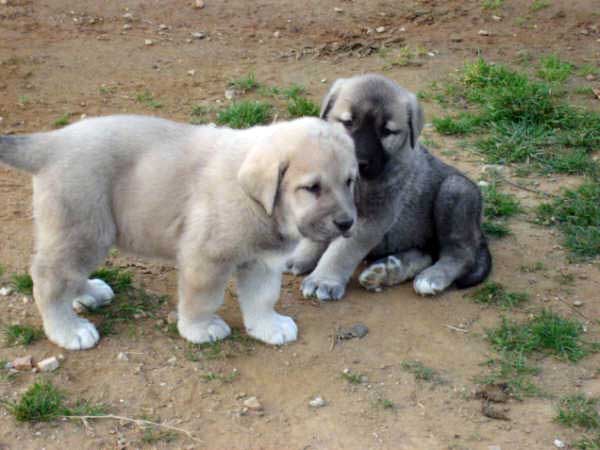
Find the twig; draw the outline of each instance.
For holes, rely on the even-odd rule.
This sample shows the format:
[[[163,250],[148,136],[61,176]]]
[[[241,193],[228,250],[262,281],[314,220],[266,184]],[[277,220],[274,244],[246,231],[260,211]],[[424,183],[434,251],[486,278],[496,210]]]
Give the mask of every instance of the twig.
[[[526,187],[514,182],[503,176],[498,177],[504,182],[514,187],[530,192],[540,195],[548,197],[554,197],[554,195],[546,192]]]
[[[73,420],[81,420],[85,425],[89,419],[104,419],[125,421],[133,423],[139,426],[150,426],[163,428],[185,434],[187,437],[196,442],[202,443],[203,441],[194,437],[192,433],[186,430],[165,424],[150,421],[142,419],[138,419],[115,415],[109,414],[107,415],[70,415],[60,416],[63,418]]]
[[[447,324],[446,327],[454,331],[456,331],[464,333],[468,333],[469,331],[469,330],[457,327],[450,325]]]
[[[334,331],[331,336],[330,352],[334,350],[336,344],[338,339],[338,329],[334,330]]]

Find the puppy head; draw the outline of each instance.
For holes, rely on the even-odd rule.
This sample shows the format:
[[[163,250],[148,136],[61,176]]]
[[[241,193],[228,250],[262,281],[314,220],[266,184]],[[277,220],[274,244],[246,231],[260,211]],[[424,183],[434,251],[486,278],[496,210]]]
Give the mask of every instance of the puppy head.
[[[354,151],[354,145],[341,125],[327,123],[317,118],[305,118],[272,125],[267,138],[261,140],[249,153],[239,171],[238,178],[246,194],[262,205],[267,215],[275,217],[282,234],[294,239],[305,237],[315,241],[327,242],[343,234],[348,234],[356,218],[356,211],[353,199],[353,192],[358,169]]]
[[[388,162],[392,159],[400,158],[403,152],[416,148],[423,125],[423,113],[415,95],[399,86],[391,80],[383,76],[370,74],[346,79],[337,79],[324,99],[321,110],[321,117],[326,120],[343,124],[354,140],[361,177],[368,179],[378,178],[384,171]]]

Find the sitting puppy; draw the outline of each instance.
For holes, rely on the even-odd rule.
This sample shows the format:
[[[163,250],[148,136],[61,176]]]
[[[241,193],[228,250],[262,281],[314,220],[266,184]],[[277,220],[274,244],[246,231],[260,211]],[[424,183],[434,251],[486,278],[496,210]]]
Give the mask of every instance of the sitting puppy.
[[[306,240],[301,242],[287,268],[296,275],[314,270],[302,283],[303,296],[317,296],[321,300],[339,299],[344,295],[346,284],[359,263],[366,257],[376,260],[359,275],[359,283],[368,290],[376,291],[414,278],[414,290],[423,296],[441,292],[453,283],[460,288],[476,285],[486,278],[491,268],[491,258],[485,237],[481,230],[482,198],[479,188],[456,169],[445,164],[430,154],[418,141],[423,125],[423,114],[415,96],[383,76],[365,75],[336,81],[323,101],[321,118],[343,124],[354,141],[359,165],[360,179],[357,189],[358,223],[351,239],[337,239],[328,246]]]
[[[102,280],[87,280],[88,275],[104,259],[111,245],[142,255],[175,259],[179,268],[178,332],[186,339],[197,344],[222,338],[230,334],[230,328],[215,312],[223,302],[225,285],[232,274],[236,277],[244,323],[249,335],[270,344],[281,344],[297,339],[297,327],[291,318],[277,314],[274,309],[286,260],[302,236],[324,244],[351,229],[356,215],[352,189],[358,173],[353,144],[343,127],[313,117],[244,130],[186,125],[156,118],[136,116],[111,116],[85,120],[57,131],[19,136],[0,136],[0,161],[33,174],[36,244],[31,273],[34,283],[34,296],[49,340],[71,351],[93,347],[100,338],[93,324],[73,313],[73,302],[94,308],[109,302],[114,293]]]

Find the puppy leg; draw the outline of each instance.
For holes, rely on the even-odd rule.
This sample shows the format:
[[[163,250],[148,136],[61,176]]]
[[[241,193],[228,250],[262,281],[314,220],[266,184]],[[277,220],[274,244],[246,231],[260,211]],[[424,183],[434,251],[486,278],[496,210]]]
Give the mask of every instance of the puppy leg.
[[[215,262],[214,263],[190,260],[185,264],[180,263],[179,280],[178,329],[180,335],[190,342],[199,343],[212,342],[224,338],[229,335],[231,331],[228,325],[215,313],[224,301],[224,291],[231,271]]]
[[[260,261],[256,261],[238,268],[236,276],[239,301],[243,316],[245,326],[249,334],[257,339],[272,345],[280,345],[297,340],[297,327],[292,318],[278,314],[273,308],[279,298],[281,287],[281,273],[272,269]]]
[[[321,256],[327,247],[327,244],[319,243],[306,239],[302,239],[299,243],[292,256],[286,263],[286,272],[295,275],[299,275],[307,273],[313,270],[316,266]]]
[[[346,285],[356,268],[367,254],[382,240],[388,224],[383,222],[376,223],[358,223],[354,234],[348,238],[338,238],[331,243],[323,255],[314,271],[303,280],[301,288],[304,297],[316,296],[320,300],[324,301],[331,300],[338,300],[344,296]]]
[[[361,273],[359,277],[359,283],[366,289],[370,291],[379,292],[385,287],[393,286],[415,277],[415,275],[431,265],[432,259],[430,255],[424,253],[418,249],[412,249],[407,251],[388,256],[374,262]]]
[[[461,175],[454,175],[447,178],[442,184],[434,205],[434,215],[440,250],[440,258],[435,264],[419,274],[414,281],[414,290],[421,295],[433,295],[444,290],[460,277],[472,270],[480,244],[483,238],[480,228],[480,222],[482,206],[481,194],[477,186]]]

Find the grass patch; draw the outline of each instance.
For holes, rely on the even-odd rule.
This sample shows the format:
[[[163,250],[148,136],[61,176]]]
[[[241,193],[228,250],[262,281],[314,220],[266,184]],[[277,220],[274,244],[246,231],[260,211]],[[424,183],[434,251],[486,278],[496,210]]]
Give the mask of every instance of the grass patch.
[[[149,426],[148,427],[144,427],[141,440],[145,444],[155,444],[161,442],[170,443],[175,441],[178,437],[177,433],[173,431],[165,431],[157,430],[153,427]]]
[[[588,436],[584,436],[573,443],[572,447],[579,450],[600,450],[600,433],[593,437]]]
[[[555,420],[563,425],[570,427],[579,427],[588,430],[596,430],[600,429],[600,415],[597,410],[600,405],[599,399],[588,398],[582,394],[576,394],[564,397],[560,401],[558,407],[558,412]]]
[[[272,109],[272,105],[266,102],[258,101],[241,101],[232,104],[223,110],[219,111],[216,122],[220,125],[226,125],[235,128],[246,128],[265,123],[271,119]]]
[[[1,402],[11,415],[13,415],[17,421],[24,422],[41,422],[54,420],[63,416],[80,415],[100,415],[105,413],[105,407],[102,405],[92,405],[84,401],[77,402],[72,408],[65,405],[65,395],[48,381],[44,380],[35,383],[23,394],[17,402],[2,400]]]
[[[188,361],[196,362],[206,360],[213,360],[231,358],[241,354],[250,354],[256,347],[257,341],[253,338],[245,334],[238,328],[232,328],[230,335],[224,339],[218,341],[200,344],[196,344],[188,343],[183,355]]]
[[[375,402],[375,406],[385,410],[395,410],[396,406],[391,400],[383,398],[378,398]]]
[[[250,92],[257,89],[261,85],[257,81],[254,73],[250,73],[238,79],[234,79],[229,82],[229,86],[242,93]]]
[[[472,114],[464,113],[455,117],[434,118],[432,122],[436,130],[440,133],[446,135],[452,135],[457,136],[469,134],[478,128],[478,118]]]
[[[505,289],[505,287],[499,283],[495,282],[486,282],[482,287],[470,294],[470,297],[477,303],[489,305],[495,305],[509,309],[517,306],[529,300],[529,294],[522,292],[511,292]]]
[[[426,366],[422,363],[418,361],[414,360],[406,360],[401,362],[401,368],[405,371],[410,373],[414,375],[415,379],[418,380],[436,383],[440,383],[444,382],[436,370]]]
[[[498,9],[502,7],[504,3],[504,0],[483,0],[482,5],[483,9],[493,10]]]
[[[520,271],[526,273],[532,273],[546,270],[546,267],[543,262],[539,261],[536,262],[531,264],[523,265],[522,264],[519,268]]]
[[[511,234],[510,229],[504,224],[496,221],[484,220],[481,227],[484,233],[489,236],[497,238],[502,238],[507,236]]]
[[[27,272],[22,274],[14,274],[11,281],[14,288],[18,293],[25,295],[32,295],[33,291],[33,281],[31,277]]]
[[[567,62],[563,61],[553,54],[541,58],[537,72],[537,76],[542,79],[551,82],[555,82],[562,83],[568,79],[573,72],[574,66]]]
[[[561,359],[565,359],[575,363],[591,352],[597,350],[597,345],[588,343],[582,340],[583,328],[582,324],[577,320],[564,318],[555,313],[548,310],[544,310],[527,322],[520,324],[509,320],[503,317],[501,324],[498,328],[487,330],[487,337],[494,348],[501,352],[515,352],[525,355],[535,352],[541,352],[553,355]]]
[[[289,98],[287,106],[287,110],[290,117],[292,118],[308,116],[319,116],[320,108],[318,105],[311,100],[301,96],[294,96]]]
[[[589,75],[593,75],[595,76],[600,75],[600,68],[594,65],[590,64],[584,64],[577,69],[576,74],[576,75],[581,77],[585,77]]]
[[[520,399],[525,396],[536,396],[541,394],[540,390],[531,380],[531,376],[539,374],[540,369],[534,366],[530,365],[526,357],[522,352],[514,351],[501,352],[499,358],[487,361],[486,364],[491,369],[490,373],[477,379],[478,383],[486,385],[490,384],[499,385],[506,385],[510,394],[515,398]]]
[[[547,0],[534,0],[530,6],[530,11],[535,12],[539,11],[548,7],[551,5],[551,2]]]
[[[122,324],[129,324],[142,318],[157,318],[157,312],[166,301],[166,296],[161,296],[150,293],[142,287],[135,286],[133,283],[133,275],[129,272],[118,268],[107,267],[98,269],[98,270],[92,273],[91,277],[101,279],[111,286],[115,294],[112,303],[104,307],[89,312],[94,315],[101,316],[102,320],[98,327],[99,331],[102,335],[108,335],[117,333],[116,328]]]
[[[136,102],[143,104],[148,107],[155,109],[162,108],[162,103],[155,99],[153,95],[150,91],[146,90],[136,94],[135,98]]]
[[[192,108],[190,115],[190,123],[197,125],[201,124],[205,124],[209,122],[209,115],[212,111],[209,106],[201,105],[197,105]]]
[[[70,123],[70,113],[65,113],[60,117],[53,122],[53,127],[56,128],[64,127]]]
[[[468,110],[457,118],[452,116],[437,120],[438,132],[466,132],[481,135],[471,144],[491,163],[528,163],[544,173],[557,172],[574,174],[595,173],[598,168],[589,155],[600,146],[600,114],[575,108],[563,102],[556,82],[531,80],[528,76],[503,66],[489,63],[481,58],[474,62],[466,64],[455,80],[441,87],[435,86],[436,94],[430,94],[442,104],[455,105],[463,110],[466,105]],[[544,76],[554,79],[562,79],[567,71],[560,60],[549,57],[542,64],[541,70]]]
[[[225,375],[217,373],[210,371],[205,373],[200,376],[205,381],[209,382],[210,381],[220,381],[224,383],[231,383],[240,376],[238,371],[234,369],[230,373]]]
[[[0,265],[0,277],[2,277],[4,275],[5,271],[5,269],[3,265],[1,263]]]
[[[15,324],[13,325],[9,325],[4,328],[5,345],[9,346],[20,345],[28,346],[44,337],[44,331],[40,328],[27,325],[19,325]]]
[[[353,372],[348,369],[347,369],[343,371],[341,375],[343,379],[344,379],[351,384],[361,384],[363,379],[363,375],[357,372]]]
[[[512,217],[522,211],[518,199],[513,195],[500,192],[497,187],[497,183],[491,183],[490,185],[482,189],[484,201],[484,213],[486,217],[491,219]]]
[[[566,190],[551,202],[542,204],[537,209],[537,219],[539,223],[558,226],[564,237],[564,244],[576,257],[592,257],[600,254],[600,182],[588,182],[573,190]]]

